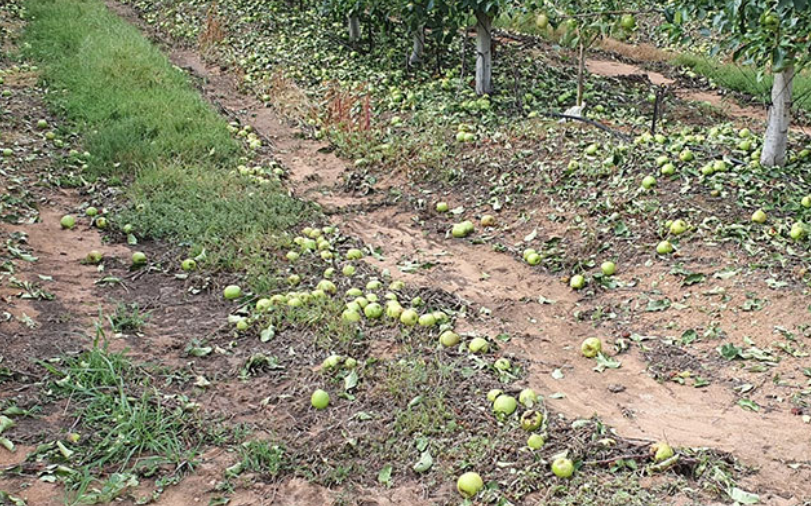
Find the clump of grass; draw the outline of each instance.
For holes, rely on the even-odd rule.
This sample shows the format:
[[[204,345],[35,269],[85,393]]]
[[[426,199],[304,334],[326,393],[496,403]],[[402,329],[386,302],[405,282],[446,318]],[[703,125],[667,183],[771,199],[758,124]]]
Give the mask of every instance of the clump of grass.
[[[71,399],[72,417],[77,420],[75,438],[38,448],[37,452],[46,455],[49,461],[66,466],[74,471],[65,475],[66,484],[72,492],[71,503],[91,503],[100,499],[111,500],[138,481],[133,481],[136,470],[157,469],[162,466],[173,466],[178,470],[192,461],[207,438],[207,433],[197,417],[179,400],[165,394],[158,389],[151,374],[142,367],[132,363],[124,354],[110,351],[106,344],[99,344],[104,334],[99,330],[99,337],[92,348],[77,356],[64,359],[60,366],[42,363],[52,376],[47,389],[57,396]]]
[[[113,331],[117,333],[126,332],[136,332],[142,329],[146,324],[150,316],[150,312],[142,313],[137,303],[130,304],[120,303],[116,306],[114,314],[108,316],[108,320]]]
[[[259,185],[231,171],[247,160],[245,149],[233,138],[227,124],[198,94],[185,74],[174,66],[134,28],[109,10],[98,0],[48,0],[25,2],[30,15],[25,37],[30,56],[42,63],[46,85],[55,91],[48,95],[49,103],[77,127],[91,156],[85,178],[103,177],[125,181],[131,206],[120,213],[113,222],[133,224],[140,237],[166,238],[207,252],[209,267],[246,271],[260,289],[267,289],[274,284],[274,265],[266,250],[288,243],[287,230],[316,213],[312,206],[292,197],[277,181]]]

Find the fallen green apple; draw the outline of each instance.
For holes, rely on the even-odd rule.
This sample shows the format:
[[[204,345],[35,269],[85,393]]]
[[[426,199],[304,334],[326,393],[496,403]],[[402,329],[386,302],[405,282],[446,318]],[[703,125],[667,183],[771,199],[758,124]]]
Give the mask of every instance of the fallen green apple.
[[[448,330],[441,334],[439,339],[441,344],[446,347],[452,347],[457,345],[460,341],[460,336],[452,331]]]
[[[356,359],[351,357],[349,357],[345,360],[344,365],[346,369],[353,369],[357,367],[358,363]]]
[[[656,248],[657,253],[664,255],[672,253],[674,249],[672,243],[666,240],[659,242]]]
[[[499,389],[490,389],[486,397],[489,402],[494,403],[497,398],[504,393],[503,390]]]
[[[315,409],[320,410],[325,409],[329,405],[330,399],[329,394],[325,391],[321,389],[316,389],[313,393],[311,397],[311,404]]]
[[[364,309],[364,313],[368,319],[378,319],[382,317],[383,313],[383,308],[377,303],[369,303]]]
[[[436,205],[436,211],[440,213],[445,213],[449,211],[449,205],[445,202],[438,202]]]
[[[802,197],[801,204],[804,208],[811,208],[811,195]]]
[[[484,485],[483,481],[480,475],[474,472],[466,472],[458,478],[457,487],[458,492],[465,498],[470,499],[474,497],[483,489]]]
[[[347,309],[342,312],[342,320],[349,323],[356,323],[361,320],[361,316],[358,310],[352,309]]]
[[[602,350],[602,343],[600,339],[595,337],[591,337],[584,340],[581,345],[581,352],[584,357],[589,358],[593,358],[597,356]]]
[[[288,251],[286,255],[286,259],[291,262],[295,262],[296,261],[300,258],[300,254],[298,252],[292,251]]]
[[[510,369],[511,368],[511,364],[509,360],[505,358],[501,358],[497,359],[494,364],[494,368],[501,371],[506,371]]]
[[[794,224],[790,230],[790,237],[795,240],[800,240],[805,236],[806,232],[805,228],[802,223],[799,222]]]
[[[655,177],[651,175],[650,175],[643,177],[642,183],[642,187],[647,190],[651,189],[652,188],[656,185],[657,181]]]
[[[98,213],[98,209],[95,207],[91,206],[87,208],[85,212],[86,216],[91,217],[95,217]]]
[[[98,229],[106,229],[108,225],[107,219],[106,218],[102,216],[103,217],[99,217],[95,220],[95,224]]]
[[[125,224],[123,228],[122,229],[125,234],[130,234],[133,232],[134,228],[132,224]]]
[[[533,434],[529,436],[527,441],[527,445],[530,449],[534,450],[538,450],[542,448],[545,444],[545,440],[543,436],[539,434]]]
[[[767,220],[767,216],[765,212],[761,209],[757,209],[753,214],[751,218],[752,221],[756,223],[761,224],[765,223]]]
[[[132,264],[138,266],[143,265],[147,263],[147,257],[145,253],[141,252],[134,252],[132,256]]]
[[[356,248],[353,248],[348,250],[346,254],[346,258],[349,260],[358,260],[363,258],[363,255],[362,251]]]
[[[582,289],[586,283],[585,278],[581,275],[573,275],[570,280],[570,287],[576,290]]]
[[[257,301],[257,302],[255,307],[257,312],[263,313],[270,309],[272,305],[273,305],[271,300],[267,298],[262,298]]]
[[[694,160],[694,154],[688,149],[684,149],[679,155],[679,159],[684,162],[689,162]]]
[[[242,293],[241,288],[236,285],[228,285],[224,290],[223,295],[226,300],[234,300],[241,297]]]
[[[419,318],[419,314],[413,309],[407,309],[401,312],[400,319],[401,323],[407,326],[415,326],[418,322]]]
[[[489,345],[488,341],[481,337],[477,337],[472,339],[468,346],[469,351],[473,353],[485,353],[489,350]]]
[[[661,174],[665,176],[670,176],[674,175],[676,171],[675,166],[671,163],[667,163],[661,167]]]
[[[676,219],[678,220],[673,221],[669,228],[670,232],[674,235],[680,235],[684,233],[688,229],[688,225],[685,221],[681,219]]]
[[[654,456],[654,462],[661,462],[670,458],[674,456],[674,451],[668,443],[664,442],[659,442],[651,446],[652,452]]]
[[[574,471],[574,465],[572,461],[568,459],[564,458],[558,458],[553,461],[551,467],[552,471],[557,477],[562,478],[569,478],[573,475]]]
[[[542,258],[538,253],[532,252],[526,258],[526,262],[530,265],[535,266],[541,263],[542,259]]]
[[[616,271],[616,267],[615,263],[610,261],[606,261],[601,264],[601,272],[606,276],[612,276],[614,275]]]
[[[519,396],[519,400],[520,404],[527,408],[531,408],[538,403],[538,398],[536,393],[533,389],[529,388],[525,388],[520,392]]]
[[[436,323],[436,319],[432,313],[428,313],[420,316],[418,320],[419,325],[423,327],[433,327]]]
[[[528,410],[521,414],[520,422],[522,429],[526,431],[531,432],[536,430],[541,427],[543,420],[543,415],[538,411],[532,410]]]
[[[493,409],[494,413],[507,416],[512,415],[516,411],[518,403],[515,398],[509,395],[504,394],[499,396],[498,396],[493,404]]]
[[[87,264],[97,264],[101,262],[103,258],[103,254],[97,250],[92,250],[87,254],[86,259]]]
[[[355,267],[352,265],[345,265],[342,269],[342,274],[347,277],[350,277],[354,275],[356,271]]]
[[[389,301],[386,306],[386,314],[388,318],[395,319],[399,319],[404,311],[403,307],[396,301]]]
[[[483,227],[494,227],[496,224],[496,220],[494,216],[490,215],[486,215],[481,218],[481,222],[480,222]]]
[[[188,259],[183,260],[181,264],[181,267],[183,271],[191,271],[196,269],[197,265],[195,260],[190,258],[186,258]]]
[[[249,324],[247,319],[243,318],[236,322],[236,329],[239,331],[244,331],[248,329],[249,328]]]
[[[70,229],[74,228],[75,224],[75,218],[71,215],[66,215],[61,218],[60,223],[61,227],[64,229]]]

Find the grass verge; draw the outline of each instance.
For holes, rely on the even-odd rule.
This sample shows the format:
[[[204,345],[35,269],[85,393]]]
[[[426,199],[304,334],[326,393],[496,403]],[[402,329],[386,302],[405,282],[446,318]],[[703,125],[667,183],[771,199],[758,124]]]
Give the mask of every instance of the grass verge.
[[[199,96],[184,73],[173,66],[139,31],[108,10],[100,0],[40,0],[26,2],[30,20],[25,35],[29,55],[42,64],[48,90],[48,102],[79,129],[91,154],[83,177],[127,181],[130,206],[114,220],[119,226],[130,222],[138,235],[172,239],[208,252],[207,258],[211,266],[258,274],[272,271],[271,261],[260,252],[287,242],[286,231],[313,212],[309,206],[289,196],[277,179],[270,178],[260,182],[233,170],[250,162],[252,154],[229,132],[229,125]],[[255,279],[261,284],[271,283],[266,274]]]

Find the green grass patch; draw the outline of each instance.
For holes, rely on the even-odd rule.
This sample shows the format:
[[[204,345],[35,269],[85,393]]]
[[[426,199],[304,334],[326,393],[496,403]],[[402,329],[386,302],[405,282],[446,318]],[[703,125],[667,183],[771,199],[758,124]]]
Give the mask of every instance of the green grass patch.
[[[134,364],[122,353],[112,352],[97,340],[93,348],[75,357],[67,357],[58,365],[42,363],[51,374],[51,381],[47,384],[48,392],[59,398],[69,398],[73,417],[79,422],[75,429],[75,437],[68,433],[66,440],[38,446],[35,455],[61,467],[52,472],[64,480],[70,492],[67,499],[68,504],[91,504],[110,501],[138,485],[138,476],[159,476],[168,467],[179,472],[193,461],[199,449],[210,437],[198,418],[181,397],[167,395],[158,389],[155,372]]]
[[[287,243],[286,231],[314,213],[310,206],[289,196],[277,180],[258,183],[233,171],[240,163],[248,163],[248,153],[229,131],[228,124],[197,93],[184,73],[176,68],[132,26],[108,10],[100,0],[34,0],[26,2],[30,20],[25,35],[29,55],[42,64],[50,104],[82,132],[84,146],[92,154],[85,178],[103,177],[127,182],[128,196],[134,205],[113,219],[117,225],[133,224],[138,237],[167,238],[189,246],[197,253],[206,249],[209,267],[248,271],[258,290],[274,285],[273,263],[265,251]]]
[[[772,75],[766,75],[762,80],[758,82],[757,69],[748,66],[729,63],[721,63],[716,60],[694,54],[684,53],[673,58],[670,63],[674,65],[688,67],[698,74],[710,79],[721,87],[750,95],[766,104],[771,102],[770,96],[773,79]],[[795,106],[811,113],[811,77],[806,73],[799,73],[795,78],[794,86]]]

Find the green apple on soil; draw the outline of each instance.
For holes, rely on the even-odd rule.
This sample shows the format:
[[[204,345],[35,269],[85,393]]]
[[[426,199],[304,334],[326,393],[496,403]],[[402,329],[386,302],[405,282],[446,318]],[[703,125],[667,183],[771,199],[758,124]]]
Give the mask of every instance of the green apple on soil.
[[[681,151],[679,155],[679,159],[684,162],[689,162],[694,160],[694,154],[688,149],[684,149],[686,150]]]
[[[790,237],[795,240],[800,240],[805,236],[806,232],[805,228],[803,224],[797,221],[790,230]]]
[[[802,198],[801,203],[802,207],[807,208],[811,208],[811,195],[809,195]]]
[[[579,169],[580,167],[580,163],[576,160],[571,160],[567,166],[568,170],[570,173],[575,171]]]
[[[714,171],[719,172],[725,172],[728,168],[728,167],[727,163],[723,160],[717,160],[713,163],[713,167]]]
[[[613,276],[616,271],[616,264],[611,261],[606,261],[601,264],[601,272],[606,276]]]
[[[457,345],[460,341],[460,336],[452,331],[448,330],[441,334],[439,339],[441,344],[445,347],[452,347]]]
[[[95,207],[91,206],[87,208],[85,212],[86,216],[91,217],[96,217],[98,213],[98,209]]]
[[[484,487],[484,483],[480,475],[474,472],[466,472],[458,478],[457,485],[457,489],[460,494],[467,499],[470,499],[476,496]]]
[[[477,338],[472,339],[468,346],[469,351],[473,353],[486,353],[489,348],[489,344],[486,339],[479,337],[475,337]]]
[[[659,442],[651,446],[651,450],[654,456],[654,462],[661,462],[670,458],[674,456],[674,451],[668,443],[664,442]]]
[[[599,145],[595,144],[590,144],[584,151],[584,152],[587,156],[591,156],[595,155],[598,151],[599,149]]]
[[[493,404],[493,409],[494,413],[503,415],[507,416],[511,415],[516,411],[518,403],[515,398],[509,395],[505,394],[498,396]]]
[[[295,274],[291,274],[287,279],[288,283],[292,286],[296,286],[301,283],[301,278],[299,275]]]
[[[145,253],[141,252],[134,252],[132,256],[132,264],[138,266],[143,265],[147,263],[147,257]]]
[[[531,432],[536,430],[541,427],[543,420],[543,416],[540,412],[533,410],[528,410],[521,414],[520,423],[522,428],[526,431]]]
[[[382,317],[383,313],[383,308],[377,303],[369,303],[364,309],[364,313],[368,319],[378,319]]]
[[[243,318],[236,322],[236,329],[239,331],[244,331],[248,329],[249,327],[249,322],[244,318]]]
[[[39,119],[37,123],[37,128],[39,128],[41,130],[47,129],[48,128],[48,124],[47,120],[43,119]]]
[[[538,401],[537,395],[533,389],[529,388],[525,388],[520,392],[519,396],[519,400],[520,404],[528,408],[532,408]]]
[[[346,258],[349,260],[358,260],[363,258],[363,253],[360,249],[354,248],[348,250],[346,254]]]
[[[242,292],[240,287],[236,285],[228,285],[224,290],[223,295],[226,300],[234,300],[242,296]]]
[[[296,261],[300,258],[300,254],[298,252],[292,251],[288,251],[285,256],[287,260],[291,262],[291,263]]]
[[[349,323],[358,323],[361,319],[361,315],[359,311],[354,309],[347,309],[342,312],[342,320]]]
[[[527,442],[527,446],[532,450],[539,450],[545,445],[545,441],[544,437],[539,434],[533,434],[529,436]]]
[[[602,343],[600,339],[595,337],[591,337],[584,340],[581,345],[581,352],[584,357],[589,358],[593,358],[597,356],[602,350]]]
[[[526,261],[529,265],[534,266],[535,266],[541,263],[542,259],[542,257],[537,253],[536,252],[532,252],[526,257]]]
[[[671,163],[667,163],[661,167],[661,174],[665,176],[670,176],[674,175],[676,171],[675,166]]]
[[[355,298],[359,297],[363,295],[363,293],[360,289],[356,287],[352,287],[346,291],[346,296],[349,297]]]
[[[353,369],[357,367],[358,363],[356,359],[351,357],[349,357],[345,360],[344,365],[346,369]]]
[[[502,357],[502,358],[497,359],[494,364],[495,369],[502,371],[505,371],[510,369],[511,365],[510,361],[507,359]]]
[[[314,408],[318,410],[322,410],[329,406],[330,399],[329,394],[325,391],[321,389],[316,389],[313,393],[311,397],[311,404]]]
[[[4,148],[2,152],[3,156],[7,158],[12,156],[13,154],[13,150],[9,148]]]
[[[436,320],[435,316],[431,313],[427,313],[420,316],[418,320],[419,325],[423,327],[432,327],[436,324]]]
[[[337,287],[333,282],[326,279],[322,279],[317,285],[316,288],[325,292],[326,293],[335,294],[337,291]]]
[[[657,182],[655,177],[651,175],[650,175],[643,177],[642,183],[642,187],[647,190],[651,189],[652,187],[656,185]]]
[[[465,221],[453,225],[451,233],[453,237],[458,238],[462,238],[466,237],[471,234],[474,230],[474,224],[470,221]]]
[[[551,467],[552,471],[557,477],[562,478],[569,478],[573,475],[574,471],[574,465],[572,461],[568,459],[564,458],[558,458],[553,461]]]
[[[130,234],[133,232],[134,228],[132,224],[125,224],[122,230],[125,234]]]
[[[582,289],[585,285],[586,284],[585,279],[582,275],[575,275],[571,277],[570,282],[570,287],[576,290]]]
[[[401,323],[407,326],[415,326],[418,322],[419,318],[419,314],[415,310],[411,309],[406,309],[401,313],[400,318]]]
[[[494,216],[490,215],[486,215],[481,218],[481,222],[480,222],[483,227],[494,227],[496,224],[496,220]]]
[[[685,221],[681,219],[677,219],[671,224],[669,228],[671,233],[675,235],[680,235],[687,231],[689,225]]]
[[[181,264],[181,267],[183,271],[191,271],[196,269],[197,265],[195,260],[190,258],[186,258],[188,259],[183,260]]]
[[[489,402],[493,403],[498,397],[504,393],[503,390],[499,389],[491,389],[488,393],[486,397]]]
[[[756,223],[761,224],[765,223],[767,220],[767,216],[765,212],[761,209],[757,209],[753,214],[751,218],[752,221]]]
[[[751,135],[751,131],[747,128],[743,128],[738,133],[740,138],[745,139],[749,138]]]
[[[346,265],[342,268],[342,274],[347,277],[351,277],[355,274],[356,270],[354,266],[350,264]]]
[[[294,296],[290,296],[292,297],[289,297],[286,304],[290,307],[301,307],[305,304],[301,297]],[[359,320],[359,315],[358,318]]]
[[[540,13],[536,18],[536,27],[540,29],[541,30],[545,30],[548,28],[549,24],[549,19],[547,15],[543,13]]]
[[[87,264],[97,264],[101,262],[103,258],[103,254],[97,250],[92,250],[87,254],[86,259]]]
[[[271,300],[267,298],[262,298],[257,301],[255,307],[257,312],[261,313],[265,312],[269,310],[273,304]]]
[[[449,211],[449,205],[445,202],[440,202],[436,204],[436,211],[440,213],[445,213]]]
[[[664,255],[672,253],[674,249],[672,243],[666,240],[659,242],[656,248],[657,253]]]
[[[71,215],[66,215],[61,218],[60,223],[61,227],[64,229],[70,229],[74,228],[75,224],[75,218]]]
[[[633,31],[636,27],[636,21],[635,17],[631,14],[626,14],[621,17],[620,23],[621,27],[627,31]]]
[[[398,302],[394,301],[389,301],[386,306],[386,314],[388,318],[395,319],[399,319],[403,313],[404,309]]]

